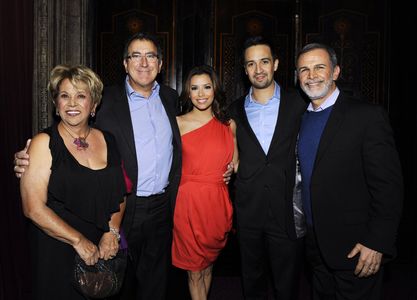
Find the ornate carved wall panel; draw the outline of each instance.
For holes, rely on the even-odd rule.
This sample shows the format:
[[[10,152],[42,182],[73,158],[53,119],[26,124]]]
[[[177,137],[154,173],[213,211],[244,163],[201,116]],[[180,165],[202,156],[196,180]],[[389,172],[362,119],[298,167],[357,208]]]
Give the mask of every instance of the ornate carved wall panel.
[[[233,32],[229,33],[220,33],[220,39],[219,72],[225,88],[228,101],[232,101],[246,93],[249,86],[249,83],[243,71],[242,58],[242,43],[247,37],[259,35],[268,36],[272,41],[276,47],[276,52],[280,62],[278,70],[275,75],[276,81],[287,87],[288,77],[288,51],[289,53],[288,35],[279,35],[271,30],[275,28],[276,18],[256,11],[252,11],[232,18],[233,26]]]
[[[122,62],[123,62],[123,50],[126,40],[133,34],[142,31],[150,32],[156,35],[159,39],[164,54],[163,61],[163,70],[169,74],[172,67],[170,63],[170,55],[169,32],[158,32],[158,16],[143,11],[133,10],[113,15],[113,30],[110,32],[103,32],[101,35],[101,42],[100,49],[101,63],[100,68],[102,78],[105,84],[113,84],[122,82],[123,78],[125,77],[125,73]],[[169,76],[164,76],[163,83],[169,85]]]
[[[90,13],[90,0],[34,0],[34,65],[33,88],[33,132],[36,133],[51,124],[53,119],[53,106],[51,102],[48,98],[46,90],[50,72],[53,67],[58,64],[83,64],[90,66],[92,61],[91,42],[91,24],[88,17]]]
[[[213,66],[214,52],[214,8],[214,0],[195,1],[185,0],[177,0],[176,16],[177,22],[176,38],[174,41],[176,57],[175,71],[176,73],[176,87],[178,92],[182,92],[182,81],[190,69],[196,65],[207,64]]]
[[[381,67],[387,54],[381,51],[384,40],[381,36],[381,26],[376,20],[384,14],[379,11],[369,15],[351,10],[338,10],[337,3],[325,1],[319,4],[311,1],[291,0],[263,1],[260,5],[257,1],[243,0],[237,5],[233,2],[215,0],[205,1],[204,4],[194,0],[156,1],[138,1],[108,2],[89,0],[35,0],[35,7],[34,124],[34,132],[47,126],[52,120],[50,104],[46,96],[45,88],[51,68],[58,63],[81,63],[91,66],[93,61],[106,84],[118,83],[124,76],[122,61],[123,44],[129,35],[140,30],[154,32],[160,38],[164,52],[163,74],[158,80],[180,90],[183,73],[196,64],[206,63],[211,64],[217,69],[225,85],[229,102],[243,94],[249,86],[240,61],[242,41],[249,35],[261,34],[271,37],[275,41],[280,62],[276,79],[284,87],[292,86],[294,81],[293,62],[301,35],[304,41],[322,40],[334,46],[338,52],[342,66],[341,87],[356,95],[361,95],[374,102],[385,103],[388,97],[385,84],[387,67]],[[95,36],[92,30],[92,22],[97,22]],[[368,29],[368,19],[373,21],[372,31]],[[332,11],[323,11],[333,7],[337,8]],[[304,4],[308,9],[301,10]]]
[[[356,96],[364,98],[374,103],[382,103],[383,99],[380,98],[381,82],[381,73],[379,64],[380,60],[380,38],[379,33],[368,31],[367,24],[367,16],[353,11],[343,10],[339,10],[327,15],[321,16],[319,20],[320,28],[320,33],[306,33],[306,43],[318,41],[328,44],[334,48],[337,54],[342,71],[339,79],[338,84],[343,90]]]
[[[128,0],[124,1],[96,1],[96,16],[97,20],[96,35],[96,42],[97,54],[96,58],[97,70],[101,76],[106,85],[121,83],[125,77],[125,73],[123,65],[123,47],[128,38],[133,34],[140,31],[146,31],[154,34],[159,38],[163,53],[163,65],[161,73],[157,79],[160,82],[171,86],[175,88],[176,77],[175,68],[176,46],[176,16],[177,18],[176,4],[177,0],[151,0],[143,1]]]
[[[282,86],[287,87],[291,82],[290,64],[292,35],[291,6],[288,6],[288,1],[270,1],[268,5],[262,6],[257,5],[252,1],[242,1],[242,7],[232,9],[224,7],[223,3],[218,1],[216,8],[216,24],[217,28],[216,45],[217,56],[214,57],[215,64],[218,68],[219,73],[225,87],[228,101],[232,101],[238,97],[246,93],[250,85],[244,72],[242,62],[242,46],[245,39],[250,36],[262,35],[270,39],[276,46],[275,50],[279,59],[279,65],[278,70],[275,75],[275,80]],[[237,14],[228,15],[227,19],[222,18],[228,9]],[[270,14],[272,7],[278,14]],[[282,22],[287,24],[281,27]],[[280,4],[283,9],[279,10]],[[256,7],[261,9],[250,9]],[[281,16],[286,13],[285,17]]]

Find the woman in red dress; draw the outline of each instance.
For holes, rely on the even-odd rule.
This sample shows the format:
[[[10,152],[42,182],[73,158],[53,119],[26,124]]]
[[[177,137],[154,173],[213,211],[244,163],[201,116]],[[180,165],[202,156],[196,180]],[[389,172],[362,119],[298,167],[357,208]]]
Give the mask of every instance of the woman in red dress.
[[[226,103],[219,79],[214,70],[208,66],[200,66],[192,69],[185,80],[183,92],[181,96],[184,106],[184,114],[177,118],[182,141],[182,175],[175,208],[172,253],[173,265],[177,267],[188,271],[188,280],[189,288],[192,299],[207,299],[212,276],[212,266],[226,242],[228,233],[231,229],[232,223],[232,206],[229,196],[227,186],[223,180],[223,174],[226,170],[228,164],[232,161],[236,171],[238,164],[237,144],[235,136],[236,126],[234,121],[228,118],[226,111]]]

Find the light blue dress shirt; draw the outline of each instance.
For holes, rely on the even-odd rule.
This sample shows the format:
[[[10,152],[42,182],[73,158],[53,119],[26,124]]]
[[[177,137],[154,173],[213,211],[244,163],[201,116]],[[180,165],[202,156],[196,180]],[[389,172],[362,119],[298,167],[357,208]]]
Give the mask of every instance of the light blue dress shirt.
[[[267,154],[270,146],[271,142],[275,129],[278,118],[279,109],[280,103],[280,88],[278,84],[274,81],[275,85],[275,89],[272,98],[268,100],[265,104],[261,104],[252,98],[252,86],[245,100],[245,109],[247,117],[251,127],[260,143],[265,154]]]
[[[172,139],[173,137],[172,131],[168,117],[159,95],[160,86],[156,81],[153,87],[151,95],[147,98],[134,90],[131,86],[126,77],[126,88],[133,127],[138,169],[137,196],[147,196],[162,193],[169,183],[169,173],[171,168],[173,153]]]

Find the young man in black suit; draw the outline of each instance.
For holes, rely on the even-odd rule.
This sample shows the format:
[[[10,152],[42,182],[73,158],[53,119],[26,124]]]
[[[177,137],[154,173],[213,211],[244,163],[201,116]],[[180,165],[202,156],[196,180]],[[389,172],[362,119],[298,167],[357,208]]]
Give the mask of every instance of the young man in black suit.
[[[299,207],[294,206],[292,195],[295,175],[295,141],[301,114],[305,109],[305,104],[296,93],[287,93],[274,80],[274,74],[278,67],[279,62],[271,43],[261,37],[251,37],[245,42],[243,52],[244,69],[252,85],[247,95],[235,101],[231,107],[232,117],[237,125],[237,137],[239,152],[239,165],[235,185],[236,190],[235,205],[238,239],[240,245],[243,288],[245,299],[268,299],[268,282],[270,278],[275,299],[296,299],[300,266],[303,259],[301,254],[304,229],[302,225],[303,217]],[[268,278],[269,271],[272,276]]]
[[[310,104],[302,119],[297,148],[301,172],[303,205],[307,222],[306,253],[313,272],[313,299],[381,299],[381,293],[384,258],[392,258],[395,254],[395,242],[402,206],[402,174],[393,136],[387,115],[381,107],[364,102],[349,96],[338,89],[335,82],[339,78],[340,70],[334,50],[326,45],[318,44],[308,44],[299,52],[297,60],[297,69],[300,87],[311,100]]]

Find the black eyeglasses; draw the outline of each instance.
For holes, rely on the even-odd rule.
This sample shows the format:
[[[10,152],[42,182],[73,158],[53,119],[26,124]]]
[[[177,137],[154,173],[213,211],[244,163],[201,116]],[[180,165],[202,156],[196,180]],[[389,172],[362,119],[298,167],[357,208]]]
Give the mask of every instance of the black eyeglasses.
[[[159,58],[159,56],[157,54],[153,53],[147,53],[143,55],[139,53],[134,53],[126,57],[126,59],[129,59],[134,62],[136,63],[140,62],[144,57],[149,63],[153,63],[156,62]]]

